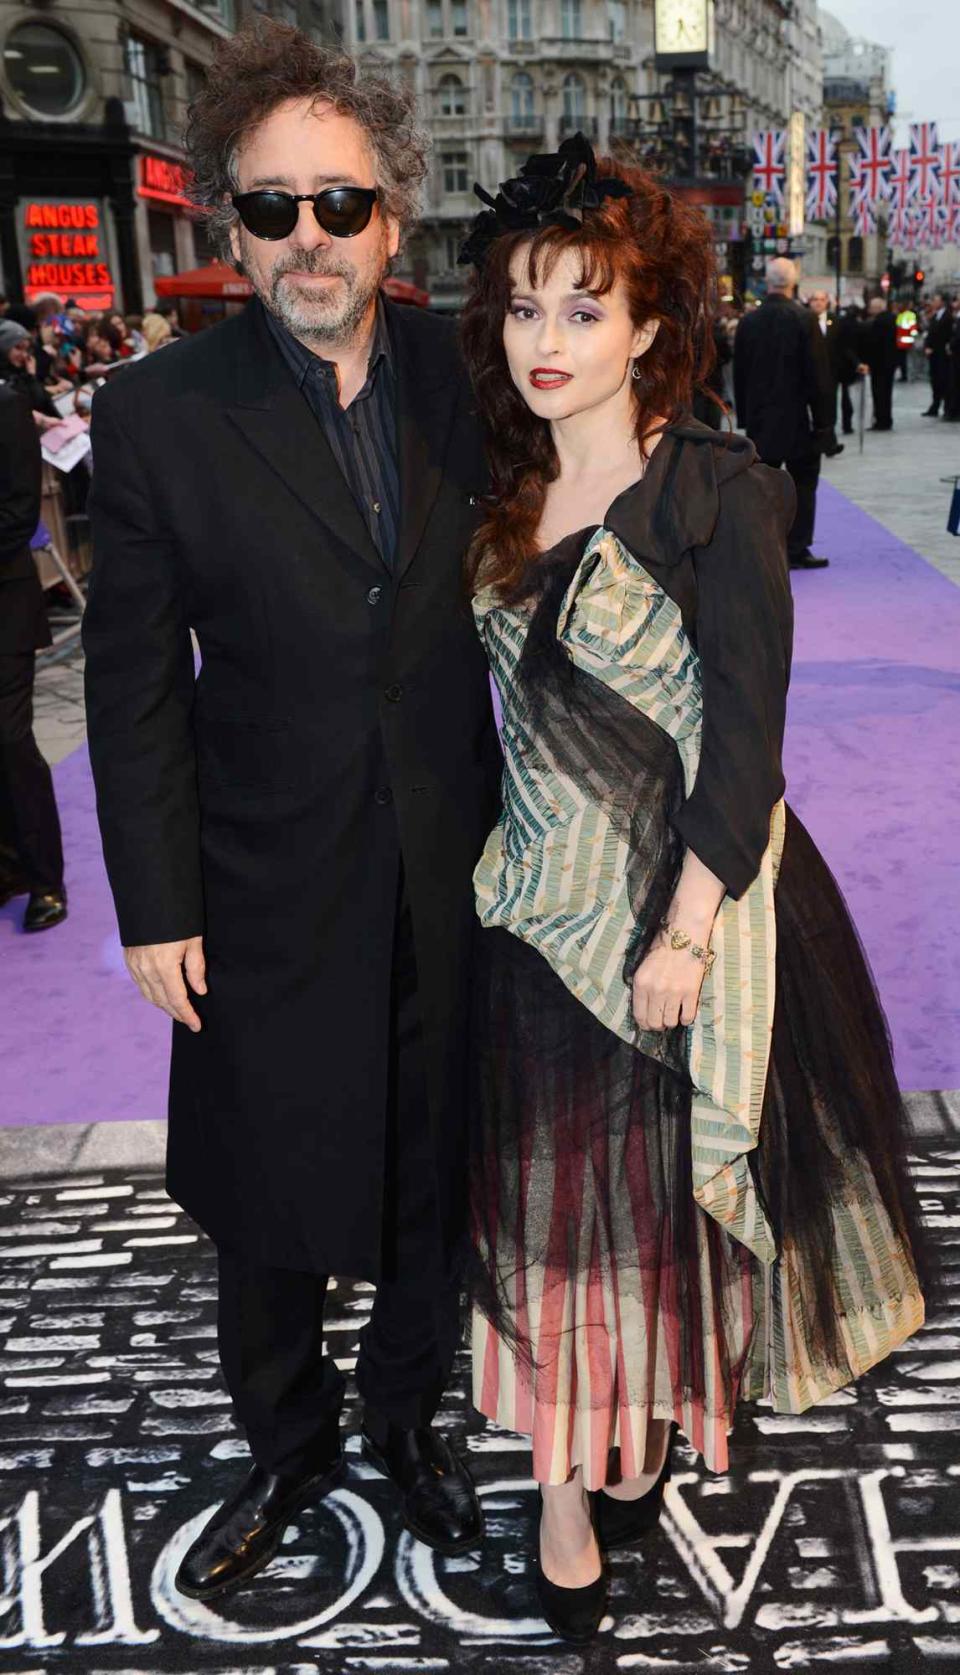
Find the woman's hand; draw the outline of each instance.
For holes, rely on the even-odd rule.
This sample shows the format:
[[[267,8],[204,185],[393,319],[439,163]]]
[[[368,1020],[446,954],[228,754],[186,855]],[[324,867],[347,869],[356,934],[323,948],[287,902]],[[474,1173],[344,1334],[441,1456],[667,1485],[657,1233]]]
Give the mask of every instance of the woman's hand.
[[[634,974],[632,989],[633,1013],[636,1024],[642,1030],[662,1031],[682,1024],[689,1027],[695,1020],[706,968],[703,962],[691,952],[690,947],[677,950],[670,947],[668,937],[662,932]]]

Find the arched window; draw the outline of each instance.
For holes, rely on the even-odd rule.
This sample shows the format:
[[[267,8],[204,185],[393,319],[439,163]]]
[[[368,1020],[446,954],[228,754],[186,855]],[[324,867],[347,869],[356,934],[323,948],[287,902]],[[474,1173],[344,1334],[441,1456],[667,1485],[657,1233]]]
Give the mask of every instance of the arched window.
[[[585,87],[582,79],[577,73],[570,73],[564,78],[562,91],[563,97],[563,115],[567,122],[574,122],[581,121],[585,114]]]
[[[515,121],[528,120],[534,116],[534,85],[532,77],[527,72],[519,72],[512,78],[511,89],[511,115]]]
[[[438,90],[440,114],[444,116],[458,116],[466,114],[467,104],[466,87],[457,75],[447,74],[440,79]]]
[[[611,104],[610,109],[611,119],[615,125],[621,125],[625,123],[627,116],[627,104],[628,96],[626,84],[623,79],[618,77],[611,82],[610,95]]]

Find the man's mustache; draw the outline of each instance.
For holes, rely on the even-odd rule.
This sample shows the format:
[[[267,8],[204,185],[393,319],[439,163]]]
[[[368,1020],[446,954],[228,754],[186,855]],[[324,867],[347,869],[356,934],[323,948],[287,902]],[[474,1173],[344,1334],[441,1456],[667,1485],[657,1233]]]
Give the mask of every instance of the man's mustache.
[[[277,264],[273,271],[274,282],[288,274],[303,274],[311,276],[340,277],[347,279],[352,278],[352,268],[342,263],[332,264],[308,255],[301,259],[292,261],[288,259]]]

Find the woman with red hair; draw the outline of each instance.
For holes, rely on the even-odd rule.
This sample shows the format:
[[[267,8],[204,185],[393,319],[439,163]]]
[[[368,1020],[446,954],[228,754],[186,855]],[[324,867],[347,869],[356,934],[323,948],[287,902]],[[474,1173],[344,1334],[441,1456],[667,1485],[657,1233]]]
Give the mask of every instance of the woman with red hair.
[[[468,561],[472,603],[503,706],[504,810],[475,874],[482,925],[472,1191],[474,1402],[498,1425],[532,1435],[533,1473],[543,1492],[537,1579],[543,1613],[558,1634],[581,1644],[597,1630],[606,1605],[602,1553],[656,1527],[677,1429],[711,1470],[724,1472],[737,1401],[769,1399],[777,1412],[799,1412],[853,1380],[915,1332],[925,1319],[918,1211],[903,1159],[907,1133],[882,1013],[854,928],[826,864],[785,802],[781,752],[793,626],[784,538],[793,512],[790,479],[758,463],[752,443],[690,417],[711,367],[713,266],[709,225],[647,174],[597,159],[581,135],[489,195],[461,256],[477,268],[463,323],[465,350],[487,439],[493,490]]]

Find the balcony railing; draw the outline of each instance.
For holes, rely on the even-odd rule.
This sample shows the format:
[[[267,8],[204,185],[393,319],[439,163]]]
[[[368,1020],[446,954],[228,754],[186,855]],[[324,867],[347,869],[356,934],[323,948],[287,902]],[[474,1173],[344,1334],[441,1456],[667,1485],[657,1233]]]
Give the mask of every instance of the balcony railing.
[[[559,121],[559,131],[561,140],[581,132],[588,138],[596,138],[598,130],[598,121],[596,117],[583,115],[577,116],[562,115]]]
[[[544,133],[545,120],[542,114],[531,113],[523,115],[512,114],[505,118],[505,129],[508,137],[527,138],[540,138]]]

